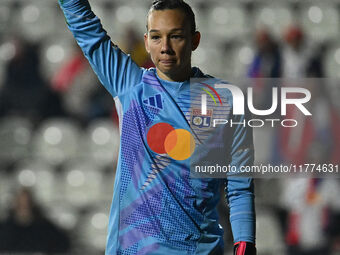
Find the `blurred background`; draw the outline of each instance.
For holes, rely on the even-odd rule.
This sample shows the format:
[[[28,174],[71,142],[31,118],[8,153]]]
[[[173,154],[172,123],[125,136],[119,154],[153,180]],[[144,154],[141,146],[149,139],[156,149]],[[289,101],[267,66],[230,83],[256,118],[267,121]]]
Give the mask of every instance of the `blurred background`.
[[[104,254],[109,211],[112,195],[119,141],[118,122],[112,98],[99,82],[81,53],[66,25],[56,0],[0,0],[0,253],[31,253]],[[302,126],[291,131],[263,128],[255,130],[256,163],[292,163],[317,162],[339,164],[340,158],[340,91],[340,0],[307,1],[299,0],[281,0],[263,1],[190,0],[196,14],[197,26],[202,35],[201,45],[193,54],[193,65],[199,66],[204,72],[232,81],[243,77],[254,78],[321,78],[311,87],[313,98],[313,119],[300,119]],[[286,179],[256,179],[257,237],[258,255],[275,254],[340,254],[340,216],[339,179],[290,178]],[[92,9],[99,17],[112,39],[141,66],[151,67],[152,63],[144,49],[143,37],[149,1],[91,0]],[[271,89],[274,83],[258,82],[254,84],[254,101],[261,109],[271,104]],[[232,242],[225,204],[222,200],[219,209],[221,224],[225,227],[226,254],[232,254]]]

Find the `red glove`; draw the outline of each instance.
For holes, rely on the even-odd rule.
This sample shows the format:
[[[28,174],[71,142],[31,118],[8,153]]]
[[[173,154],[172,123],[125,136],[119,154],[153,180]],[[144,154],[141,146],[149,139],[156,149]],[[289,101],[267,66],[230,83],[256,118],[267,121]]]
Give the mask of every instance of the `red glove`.
[[[234,244],[234,255],[256,255],[256,249],[254,244],[249,242],[241,241]]]

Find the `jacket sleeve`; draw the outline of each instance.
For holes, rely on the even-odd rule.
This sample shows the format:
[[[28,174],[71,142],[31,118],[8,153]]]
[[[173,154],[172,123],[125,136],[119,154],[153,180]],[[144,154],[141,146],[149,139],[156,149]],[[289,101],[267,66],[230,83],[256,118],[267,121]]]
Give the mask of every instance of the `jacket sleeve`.
[[[235,244],[240,241],[255,243],[255,218],[254,195],[254,187],[253,178],[229,176],[225,181],[225,188],[227,201],[230,209],[230,221]],[[254,162],[254,152],[252,128],[246,126],[246,115],[235,115],[233,118],[233,123],[238,123],[233,130],[231,145],[231,158],[230,165],[236,167],[237,170],[240,170],[242,166],[252,165]]]
[[[64,13],[68,27],[73,34],[78,44],[81,48],[84,54],[90,63],[94,71],[105,88],[110,92],[113,97],[118,96],[126,92],[141,81],[143,70],[132,60],[130,56],[124,53],[115,45],[111,41],[107,33],[103,28],[100,21],[92,11],[88,1],[86,0],[59,0],[59,4]]]

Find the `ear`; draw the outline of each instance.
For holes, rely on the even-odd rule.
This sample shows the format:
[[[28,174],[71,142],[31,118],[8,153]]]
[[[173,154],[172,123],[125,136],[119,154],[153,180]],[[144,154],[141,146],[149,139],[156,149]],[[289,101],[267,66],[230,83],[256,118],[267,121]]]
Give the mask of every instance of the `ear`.
[[[196,50],[196,49],[198,46],[200,42],[201,35],[200,32],[196,31],[193,36],[192,41],[192,51]]]
[[[144,33],[144,38],[145,48],[148,53],[150,53],[148,42],[148,37],[147,33]]]

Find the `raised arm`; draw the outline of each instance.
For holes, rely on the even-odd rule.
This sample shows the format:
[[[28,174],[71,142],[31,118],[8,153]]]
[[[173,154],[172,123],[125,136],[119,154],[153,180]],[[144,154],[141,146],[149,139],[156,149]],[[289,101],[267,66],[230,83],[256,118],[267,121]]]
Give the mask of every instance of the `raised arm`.
[[[110,38],[102,27],[100,21],[91,10],[89,2],[86,0],[59,0],[60,6],[64,13],[68,27],[73,34],[84,54],[89,61],[91,65],[101,82],[113,97],[118,96],[126,92],[140,81],[143,73],[143,70],[127,55],[111,42]]]

